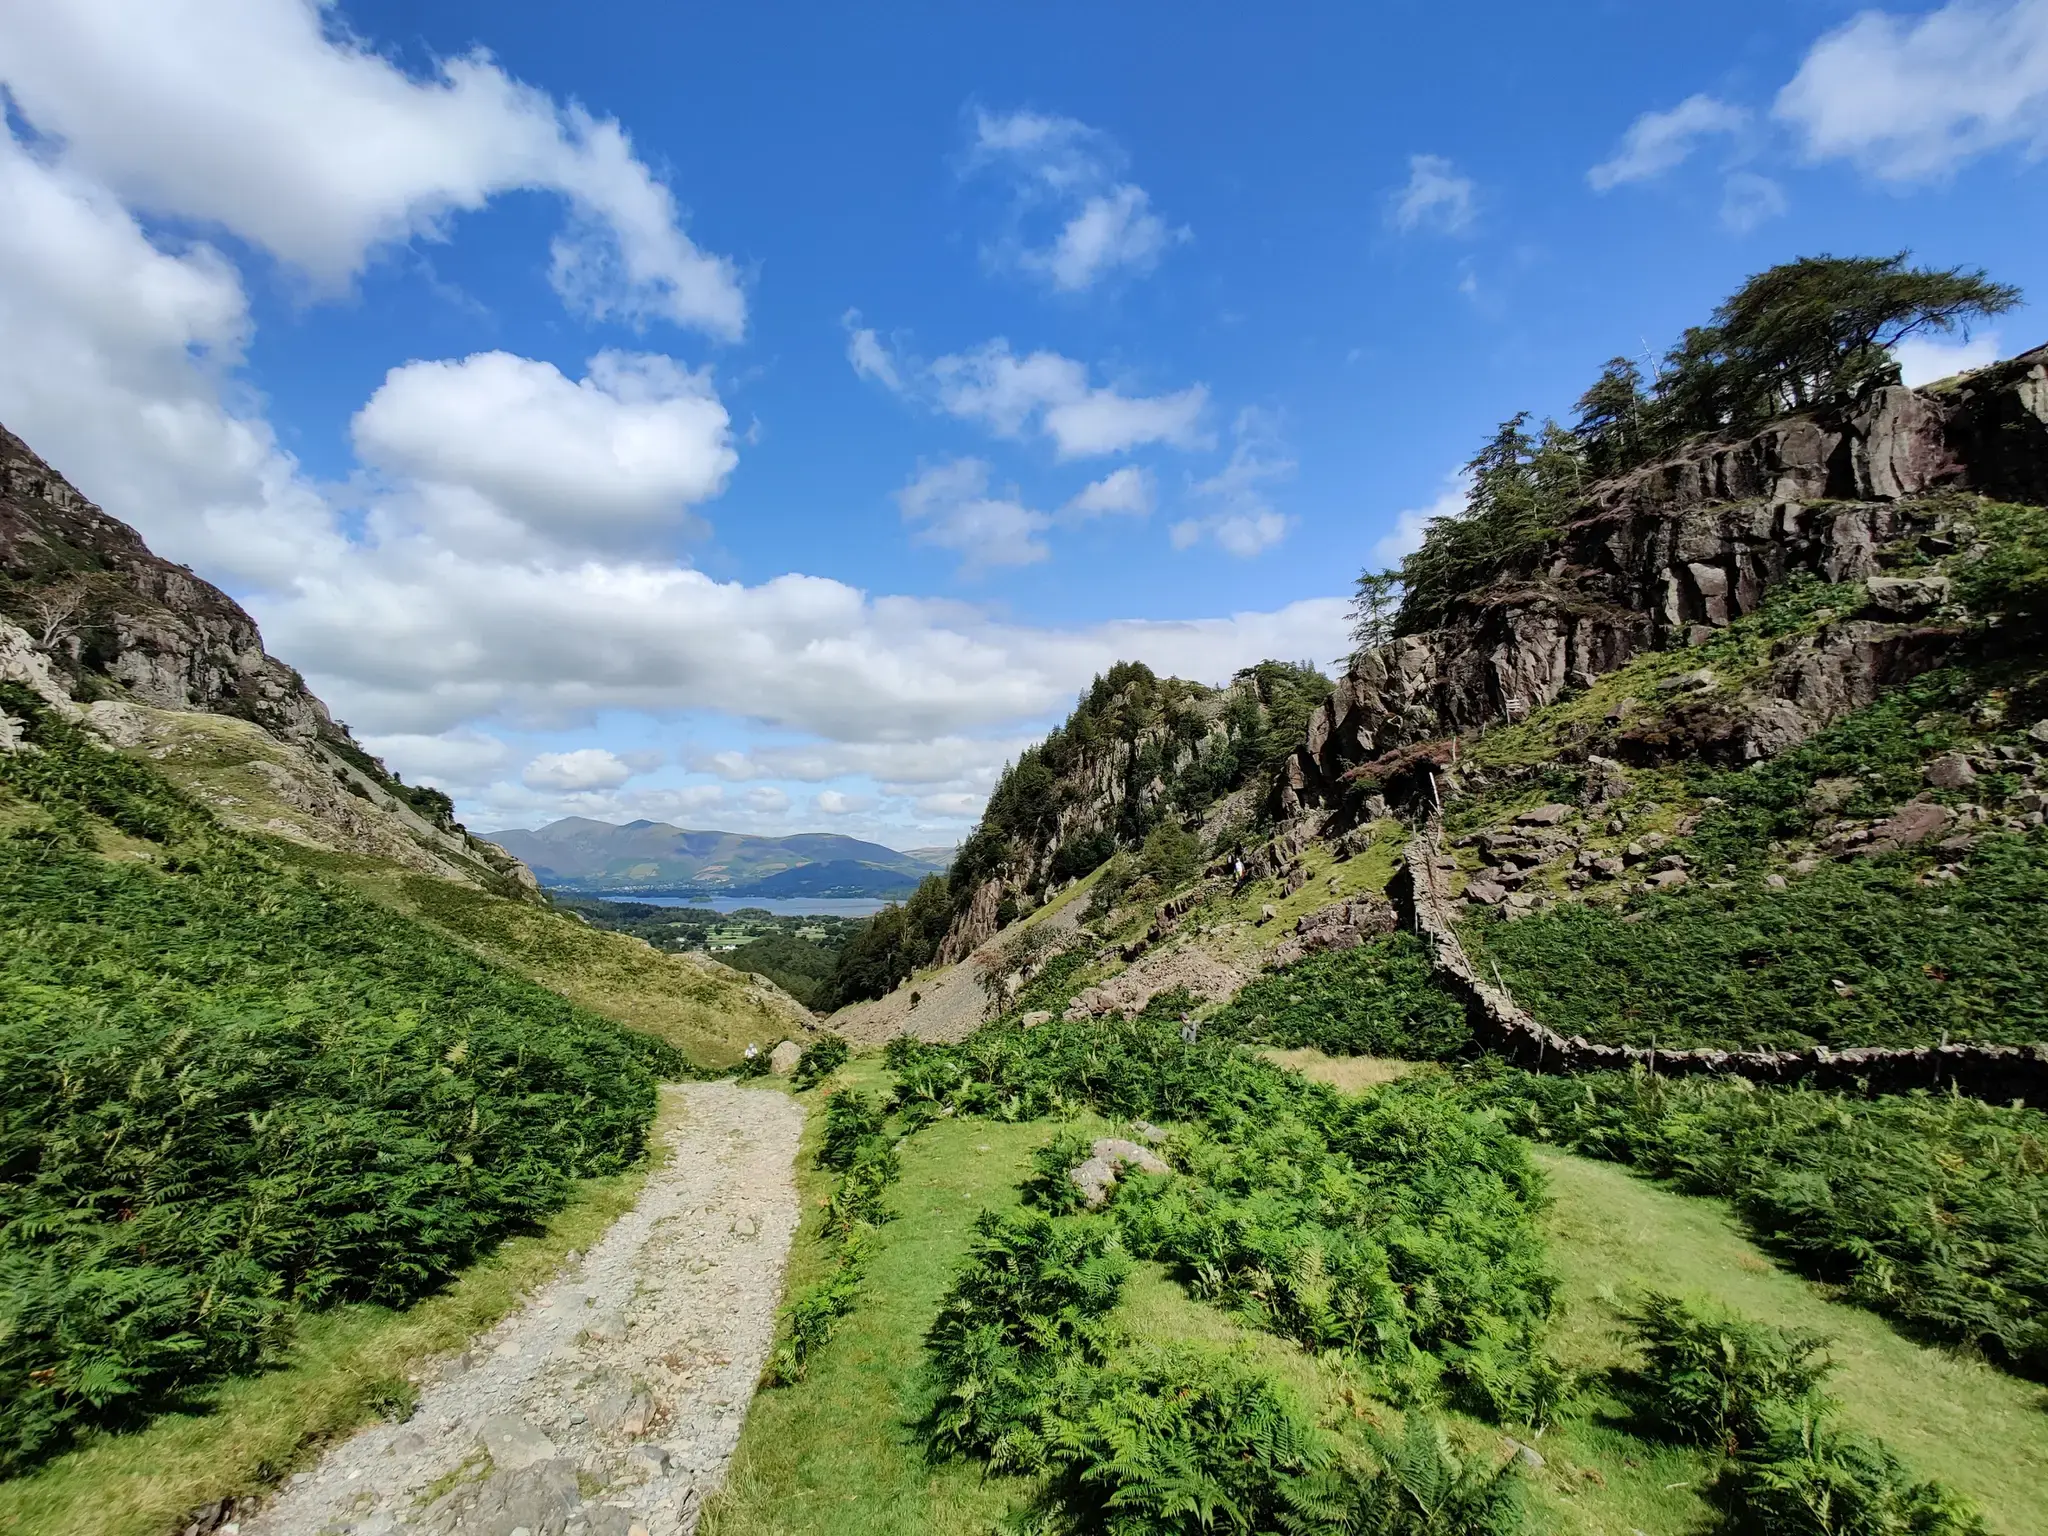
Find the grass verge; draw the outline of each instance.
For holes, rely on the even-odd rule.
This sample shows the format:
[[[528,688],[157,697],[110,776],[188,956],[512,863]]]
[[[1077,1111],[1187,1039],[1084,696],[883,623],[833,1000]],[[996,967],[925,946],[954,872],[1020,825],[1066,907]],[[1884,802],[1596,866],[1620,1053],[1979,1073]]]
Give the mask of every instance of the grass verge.
[[[161,1415],[140,1432],[98,1436],[24,1477],[0,1483],[0,1531],[9,1536],[56,1536],[90,1531],[96,1536],[164,1536],[201,1503],[260,1491],[314,1458],[324,1445],[378,1416],[378,1405],[429,1357],[456,1349],[509,1313],[555,1273],[568,1253],[586,1249],[637,1200],[648,1169],[583,1181],[572,1200],[534,1232],[506,1240],[441,1291],[402,1311],[367,1304],[342,1307],[304,1319],[286,1360],[275,1370],[222,1383],[196,1411]],[[663,1136],[677,1101],[667,1097],[652,1138]]]

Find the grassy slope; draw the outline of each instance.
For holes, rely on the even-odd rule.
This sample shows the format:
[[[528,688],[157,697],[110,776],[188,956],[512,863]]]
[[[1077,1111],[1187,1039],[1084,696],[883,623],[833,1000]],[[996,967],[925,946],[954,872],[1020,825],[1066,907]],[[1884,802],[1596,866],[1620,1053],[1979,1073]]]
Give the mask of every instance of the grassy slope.
[[[902,1219],[885,1228],[863,1299],[800,1386],[757,1396],[727,1491],[711,1506],[706,1536],[790,1536],[810,1532],[952,1536],[981,1531],[1032,1493],[1022,1479],[981,1479],[973,1468],[927,1462],[913,1424],[923,1404],[922,1337],[964,1251],[975,1212],[1012,1205],[1030,1153],[1056,1126],[941,1121],[905,1145],[903,1179],[890,1194]],[[1940,1476],[1982,1503],[1993,1530],[2007,1536],[2048,1528],[2048,1420],[2038,1411],[2039,1390],[1979,1362],[1911,1343],[1869,1313],[1829,1301],[1821,1289],[1779,1270],[1744,1238],[1720,1205],[1662,1189],[1611,1166],[1539,1148],[1554,1202],[1544,1219],[1563,1286],[1556,1345],[1568,1363],[1596,1375],[1628,1361],[1616,1324],[1618,1305],[1633,1287],[1657,1286],[1724,1303],[1762,1321],[1823,1330],[1839,1338],[1837,1386],[1853,1423],[1888,1440],[1921,1476]],[[1617,1403],[1596,1385],[1585,1408],[1540,1438],[1546,1465],[1531,1475],[1532,1531],[1540,1536],[1619,1536],[1703,1529],[1711,1512],[1700,1491],[1712,1468],[1700,1451],[1650,1442],[1630,1432]],[[1117,1318],[1130,1336],[1238,1346],[1331,1421],[1358,1415],[1389,1423],[1399,1419],[1334,1358],[1319,1359],[1193,1299],[1157,1265],[1138,1265]],[[1454,1419],[1467,1447],[1501,1454],[1499,1432],[1473,1419]],[[888,1078],[873,1056],[854,1062],[840,1080],[879,1088]],[[801,1239],[789,1285],[808,1284],[821,1264],[816,1249]],[[1340,1060],[1302,1061],[1318,1076],[1354,1076]],[[826,1176],[805,1168],[806,1196],[823,1196]]]
[[[151,712],[159,727],[170,732],[167,745],[137,754],[237,826],[263,836],[281,823],[293,829],[292,839],[277,838],[274,852],[348,882],[373,898],[436,927],[482,956],[619,1023],[666,1039],[703,1066],[722,1067],[738,1060],[749,1040],[767,1046],[802,1027],[799,1006],[765,1001],[763,990],[736,972],[700,957],[661,955],[628,935],[596,931],[573,918],[409,871],[389,860],[308,846],[334,835],[306,812],[280,796],[273,781],[254,764],[284,764],[291,750],[242,721],[197,714]]]
[[[404,1311],[354,1304],[305,1318],[282,1365],[259,1376],[230,1380],[214,1390],[206,1411],[166,1415],[136,1434],[100,1438],[47,1464],[32,1476],[0,1482],[0,1532],[21,1536],[91,1531],[97,1536],[162,1536],[202,1502],[260,1490],[308,1459],[321,1444],[374,1417],[376,1396],[431,1355],[451,1351],[513,1310],[527,1294],[551,1278],[568,1252],[585,1249],[634,1203],[647,1174],[645,1169],[583,1183],[574,1199],[535,1233],[507,1240],[441,1292]]]
[[[725,1490],[710,1505],[702,1529],[706,1536],[789,1536],[812,1532],[843,1536],[900,1536],[912,1532],[980,1536],[1029,1490],[1015,1479],[983,1479],[977,1466],[929,1464],[912,1421],[922,1406],[923,1337],[967,1247],[973,1219],[982,1208],[1013,1206],[1032,1150],[1054,1133],[1052,1123],[1000,1125],[978,1120],[948,1120],[912,1138],[903,1150],[903,1176],[887,1199],[900,1218],[882,1228],[860,1303],[799,1385],[757,1393]],[[827,1262],[816,1233],[831,1177],[811,1164],[824,1119],[815,1113],[807,1121],[798,1179],[808,1210],[785,1284],[786,1295],[820,1279]],[[887,1088],[877,1055],[853,1062],[834,1083]]]
[[[739,1060],[749,1040],[767,1046],[800,1031],[805,1014],[799,1005],[702,956],[663,954],[629,935],[600,931],[555,911],[399,870],[380,861],[291,847],[281,853],[348,882],[369,897],[432,926],[484,958],[619,1023],[670,1042],[701,1067],[722,1068]]]
[[[1867,1311],[1828,1300],[1822,1289],[1779,1269],[1740,1233],[1732,1217],[1718,1203],[1665,1190],[1614,1166],[1539,1147],[1536,1154],[1550,1180],[1555,1205],[1549,1216],[1553,1260],[1564,1280],[1565,1313],[1559,1344],[1570,1363],[1599,1370],[1627,1359],[1614,1334],[1615,1305],[1631,1287],[1656,1287],[1716,1301],[1760,1321],[1825,1332],[1838,1340],[1831,1352],[1839,1367],[1831,1389],[1845,1401],[1848,1420],[1888,1441],[1919,1476],[1944,1479],[1980,1504],[1993,1530],[2012,1536],[2048,1529],[2048,1416],[2041,1413],[2042,1390],[1973,1358],[1916,1344]]]

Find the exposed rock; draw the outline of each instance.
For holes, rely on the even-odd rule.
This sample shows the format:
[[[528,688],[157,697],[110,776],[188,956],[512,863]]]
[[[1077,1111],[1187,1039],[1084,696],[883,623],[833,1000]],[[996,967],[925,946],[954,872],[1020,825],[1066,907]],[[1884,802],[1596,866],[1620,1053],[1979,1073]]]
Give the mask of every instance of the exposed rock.
[[[1951,486],[2026,500],[2048,500],[2048,349],[1973,374],[1943,392],[1877,389],[1846,419],[1802,418],[1774,422],[1748,438],[1690,443],[1670,460],[1591,488],[1583,515],[1544,553],[1544,567],[1511,573],[1452,607],[1444,627],[1359,654],[1312,722],[1275,799],[1286,814],[1341,800],[1348,772],[1420,744],[1525,714],[1651,650],[1754,611],[1772,588],[1801,573],[1837,582],[1885,579],[1876,558],[1883,547],[1908,536],[1936,537],[1946,526],[1939,506],[1910,498]],[[1938,665],[1954,637],[1945,632],[1859,619],[1790,646],[1757,696],[1726,707],[1700,691],[1677,695],[1702,709],[1675,740],[1638,734],[1631,762],[1660,762],[1704,748],[1712,760],[1740,763],[1770,756],[1873,697],[1877,689]]]
[[[1907,619],[1924,617],[1942,606],[1949,600],[1953,583],[1946,576],[1932,575],[1916,577],[1870,577],[1866,581],[1872,607],[1890,618]]]
[[[1658,870],[1647,877],[1644,883],[1647,888],[1654,890],[1668,890],[1682,887],[1689,883],[1689,876],[1685,870],[1680,868],[1668,868]]]
[[[2028,730],[2026,734],[2028,739],[2041,745],[2048,746],[2048,719],[2043,719],[2034,723]]]
[[[1273,958],[1276,965],[1288,965],[1314,953],[1355,948],[1373,938],[1394,932],[1396,921],[1392,905],[1381,898],[1366,896],[1330,905],[1300,918],[1293,937],[1281,943]]]
[[[1572,807],[1560,804],[1551,803],[1542,805],[1521,813],[1514,819],[1521,826],[1547,827],[1556,826],[1570,819],[1575,814]]]
[[[770,1066],[774,1076],[785,1077],[792,1075],[802,1055],[802,1048],[793,1041],[785,1039],[776,1045],[770,1054]]]
[[[1961,753],[1951,752],[1933,759],[1922,772],[1927,784],[1937,789],[1958,790],[1975,784],[1977,775],[1968,758]]]
[[[1712,670],[1704,668],[1660,679],[1656,685],[1658,691],[1664,693],[1687,693],[1712,691],[1718,687],[1718,679]]]
[[[1117,1138],[1100,1138],[1092,1144],[1090,1157],[1069,1171],[1069,1179],[1083,1194],[1086,1205],[1092,1209],[1103,1206],[1118,1176],[1125,1167],[1134,1167],[1146,1174],[1163,1174],[1170,1171],[1169,1165],[1149,1148],[1129,1140]]]
[[[1913,801],[1904,806],[1890,818],[1871,829],[1869,841],[1861,844],[1854,850],[1856,856],[1869,856],[1916,845],[1946,830],[1952,821],[1952,814],[1944,806],[1928,801]]]
[[[1154,952],[1114,977],[1082,991],[1065,1010],[1067,1019],[1080,1019],[1114,1013],[1128,1017],[1139,1013],[1156,995],[1184,986],[1195,998],[1218,1001],[1229,998],[1249,980],[1249,975],[1203,951],[1189,946]]]
[[[515,1471],[556,1456],[556,1446],[552,1440],[520,1415],[506,1413],[494,1415],[484,1421],[478,1433],[478,1440],[500,1472]]]
[[[1464,891],[1465,899],[1471,902],[1489,905],[1497,904],[1505,901],[1509,893],[1504,887],[1495,882],[1482,879],[1475,879],[1467,884]]]

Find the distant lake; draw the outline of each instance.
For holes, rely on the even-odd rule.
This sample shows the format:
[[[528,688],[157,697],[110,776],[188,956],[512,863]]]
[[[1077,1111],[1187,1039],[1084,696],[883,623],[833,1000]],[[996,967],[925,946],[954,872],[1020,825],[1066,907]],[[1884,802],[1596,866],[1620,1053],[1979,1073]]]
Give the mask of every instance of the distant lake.
[[[807,916],[868,917],[881,910],[889,902],[879,898],[840,898],[806,897],[774,898],[724,896],[699,898],[608,893],[589,893],[603,900],[638,903],[661,907],[690,908],[728,913],[746,908],[764,910],[777,916]]]

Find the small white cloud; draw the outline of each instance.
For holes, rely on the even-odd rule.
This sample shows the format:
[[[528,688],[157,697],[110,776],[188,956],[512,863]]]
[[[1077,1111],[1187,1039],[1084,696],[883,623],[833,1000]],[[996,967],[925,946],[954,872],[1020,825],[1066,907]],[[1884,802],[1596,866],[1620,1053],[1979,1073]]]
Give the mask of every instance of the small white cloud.
[[[989,465],[983,460],[964,456],[925,468],[896,495],[904,519],[914,527],[916,540],[963,554],[963,572],[971,574],[991,567],[1028,565],[1046,559],[1051,551],[1039,537],[1052,525],[1050,516],[1026,507],[1015,499],[989,496]]]
[[[1067,223],[1050,249],[1024,252],[1020,260],[1025,269],[1044,273],[1056,289],[1071,292],[1085,290],[1110,271],[1122,266],[1141,273],[1153,269],[1162,251],[1176,238],[1185,238],[1186,231],[1171,232],[1163,220],[1149,210],[1149,195],[1140,187],[1122,183],[1104,195],[1090,197]]]
[[[479,784],[509,764],[513,750],[501,739],[465,727],[435,735],[401,734],[362,737],[362,746],[400,774],[413,780],[442,786]]]
[[[815,797],[814,803],[820,813],[827,816],[838,817],[854,814],[870,809],[875,803],[872,797],[828,789],[820,792]]]
[[[1769,177],[1754,172],[1736,171],[1725,177],[1720,217],[1723,226],[1738,234],[1746,234],[1768,220],[1783,215],[1788,205],[1783,187]]]
[[[1447,477],[1441,494],[1428,506],[1417,509],[1404,509],[1397,514],[1395,527],[1375,542],[1372,552],[1373,561],[1381,570],[1396,567],[1403,557],[1421,548],[1429,524],[1438,519],[1458,516],[1464,511],[1468,494],[1468,482],[1462,470]]]
[[[1905,338],[1893,350],[1904,384],[1916,387],[1989,365],[2000,358],[2000,339],[1997,331],[1986,331],[1960,341],[1945,341],[1916,335]]]
[[[1066,504],[1061,515],[1068,521],[1082,521],[1109,515],[1148,516],[1155,505],[1155,492],[1150,472],[1140,466],[1127,465],[1090,484]]]
[[[916,806],[922,814],[951,818],[969,819],[979,816],[987,796],[957,792],[933,794],[917,797]]]
[[[577,791],[618,788],[635,775],[633,769],[617,755],[603,748],[585,748],[572,751],[537,755],[527,766],[521,780],[530,790]]]
[[[757,785],[745,792],[741,799],[748,809],[759,815],[779,815],[787,811],[792,803],[790,797],[784,790],[772,785]]]
[[[1214,476],[1191,485],[1191,494],[1215,503],[1219,510],[1207,516],[1180,520],[1168,532],[1174,549],[1188,549],[1207,536],[1233,557],[1250,558],[1280,542],[1292,521],[1268,504],[1265,486],[1291,477],[1297,465],[1285,452],[1274,424],[1263,412],[1248,408],[1240,413],[1232,429],[1236,440],[1229,462]]]
[[[1775,115],[1799,133],[1807,160],[1846,159],[1882,179],[1907,182],[1940,178],[1977,155],[2017,144],[2030,158],[2048,154],[2048,0],[1953,0],[1937,10],[1910,17],[1868,9],[1816,42],[1775,102]]]
[[[992,253],[996,259],[1042,278],[1058,292],[1081,292],[1120,270],[1142,275],[1154,269],[1167,247],[1191,237],[1189,229],[1172,227],[1152,209],[1148,192],[1119,175],[1125,156],[1109,136],[1074,119],[1025,111],[997,115],[978,109],[968,163],[971,169],[1003,168],[1010,173],[1016,197],[1013,217],[1018,225]],[[1048,243],[1033,245],[1019,231],[1042,210],[1050,210],[1061,226]]]
[[[999,436],[1017,437],[1032,424],[1051,438],[1061,459],[1108,455],[1153,442],[1194,449],[1208,442],[1200,424],[1208,403],[1207,387],[1198,384],[1177,392],[1154,396],[1128,395],[1113,387],[1091,385],[1086,364],[1045,350],[1019,358],[1000,337],[972,352],[941,357],[931,366],[940,408],[959,418],[980,421]]]
[[[1395,227],[1405,233],[1428,229],[1451,236],[1467,233],[1476,219],[1476,189],[1473,180],[1458,173],[1451,159],[1433,154],[1416,154],[1409,157],[1410,175],[1407,184],[1394,195],[1390,217]]]
[[[1587,180],[1595,191],[1604,193],[1619,185],[1650,180],[1682,164],[1705,137],[1739,132],[1749,121],[1745,110],[1704,94],[1695,94],[1667,111],[1643,113],[1629,126],[1614,157],[1588,170]]]
[[[850,308],[842,318],[842,324],[848,332],[848,359],[858,376],[874,380],[895,393],[903,393],[906,385],[893,357],[874,329],[860,326],[860,311]]]

